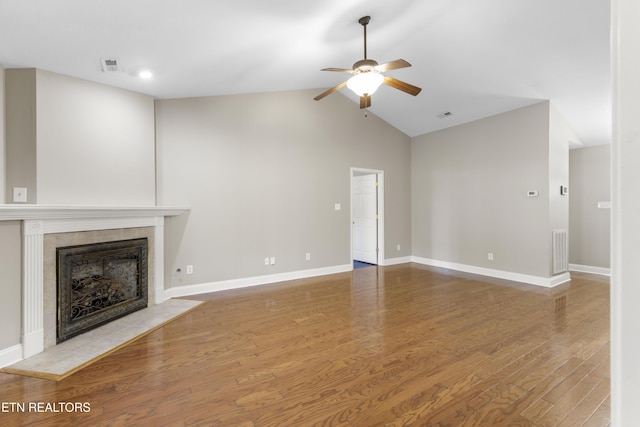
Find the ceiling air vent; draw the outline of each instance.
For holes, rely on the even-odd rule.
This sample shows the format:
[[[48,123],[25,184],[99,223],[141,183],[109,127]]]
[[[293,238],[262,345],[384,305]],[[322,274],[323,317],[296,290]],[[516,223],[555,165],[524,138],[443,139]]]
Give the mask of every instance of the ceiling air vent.
[[[105,72],[116,72],[120,71],[119,65],[118,64],[118,60],[114,58],[102,58],[101,61],[102,67],[102,71]]]

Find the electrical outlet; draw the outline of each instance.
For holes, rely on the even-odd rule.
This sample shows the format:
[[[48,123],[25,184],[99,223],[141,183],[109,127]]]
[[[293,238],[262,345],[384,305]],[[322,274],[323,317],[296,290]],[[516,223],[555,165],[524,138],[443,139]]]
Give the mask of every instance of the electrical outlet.
[[[310,253],[306,253],[305,259],[308,261],[312,260],[311,259],[311,255]]]
[[[275,265],[276,263],[276,259],[275,257],[271,257],[270,259],[270,263],[271,265]]]
[[[400,251],[401,249],[401,245],[399,244],[397,244],[397,251]]]
[[[186,268],[186,274],[193,274],[193,265],[187,265]]]
[[[265,257],[264,261],[264,265],[270,265],[270,261],[269,257]]]
[[[491,252],[489,252],[488,255],[488,260],[493,261],[494,259],[494,254]]]

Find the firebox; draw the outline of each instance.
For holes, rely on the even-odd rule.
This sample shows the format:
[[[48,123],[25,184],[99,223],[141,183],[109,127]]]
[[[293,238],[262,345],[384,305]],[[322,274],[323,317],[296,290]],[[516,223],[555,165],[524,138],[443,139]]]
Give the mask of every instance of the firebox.
[[[56,248],[58,305],[57,314],[57,343],[148,306],[148,244],[146,238],[97,243],[75,246]]]

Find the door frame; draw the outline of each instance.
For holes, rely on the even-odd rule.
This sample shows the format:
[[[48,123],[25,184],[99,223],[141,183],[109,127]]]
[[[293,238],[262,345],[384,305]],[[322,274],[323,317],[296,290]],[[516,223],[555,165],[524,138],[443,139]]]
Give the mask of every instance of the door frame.
[[[353,177],[361,175],[376,175],[378,183],[377,193],[377,210],[378,214],[377,229],[377,265],[384,265],[385,256],[384,245],[384,171],[382,170],[365,168],[351,167],[350,170],[350,215],[349,219],[350,227],[350,259],[352,267],[353,265],[353,218],[354,188]]]

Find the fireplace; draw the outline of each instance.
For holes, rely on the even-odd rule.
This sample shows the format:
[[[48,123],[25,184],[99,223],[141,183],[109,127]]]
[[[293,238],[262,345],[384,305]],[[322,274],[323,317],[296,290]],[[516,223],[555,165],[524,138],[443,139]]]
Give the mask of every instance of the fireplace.
[[[7,352],[0,351],[0,364],[7,365],[11,362],[32,357],[57,344],[57,273],[56,248],[103,242],[142,238],[148,238],[148,304],[157,304],[166,300],[168,296],[164,286],[164,225],[166,217],[176,217],[190,210],[186,207],[144,206],[125,207],[107,206],[0,205],[0,221],[20,221],[22,230],[22,267],[22,294],[20,343]]]
[[[147,238],[132,239],[61,247],[56,248],[57,292],[57,333],[56,342],[60,342],[125,315],[146,307],[148,299],[148,247]]]

